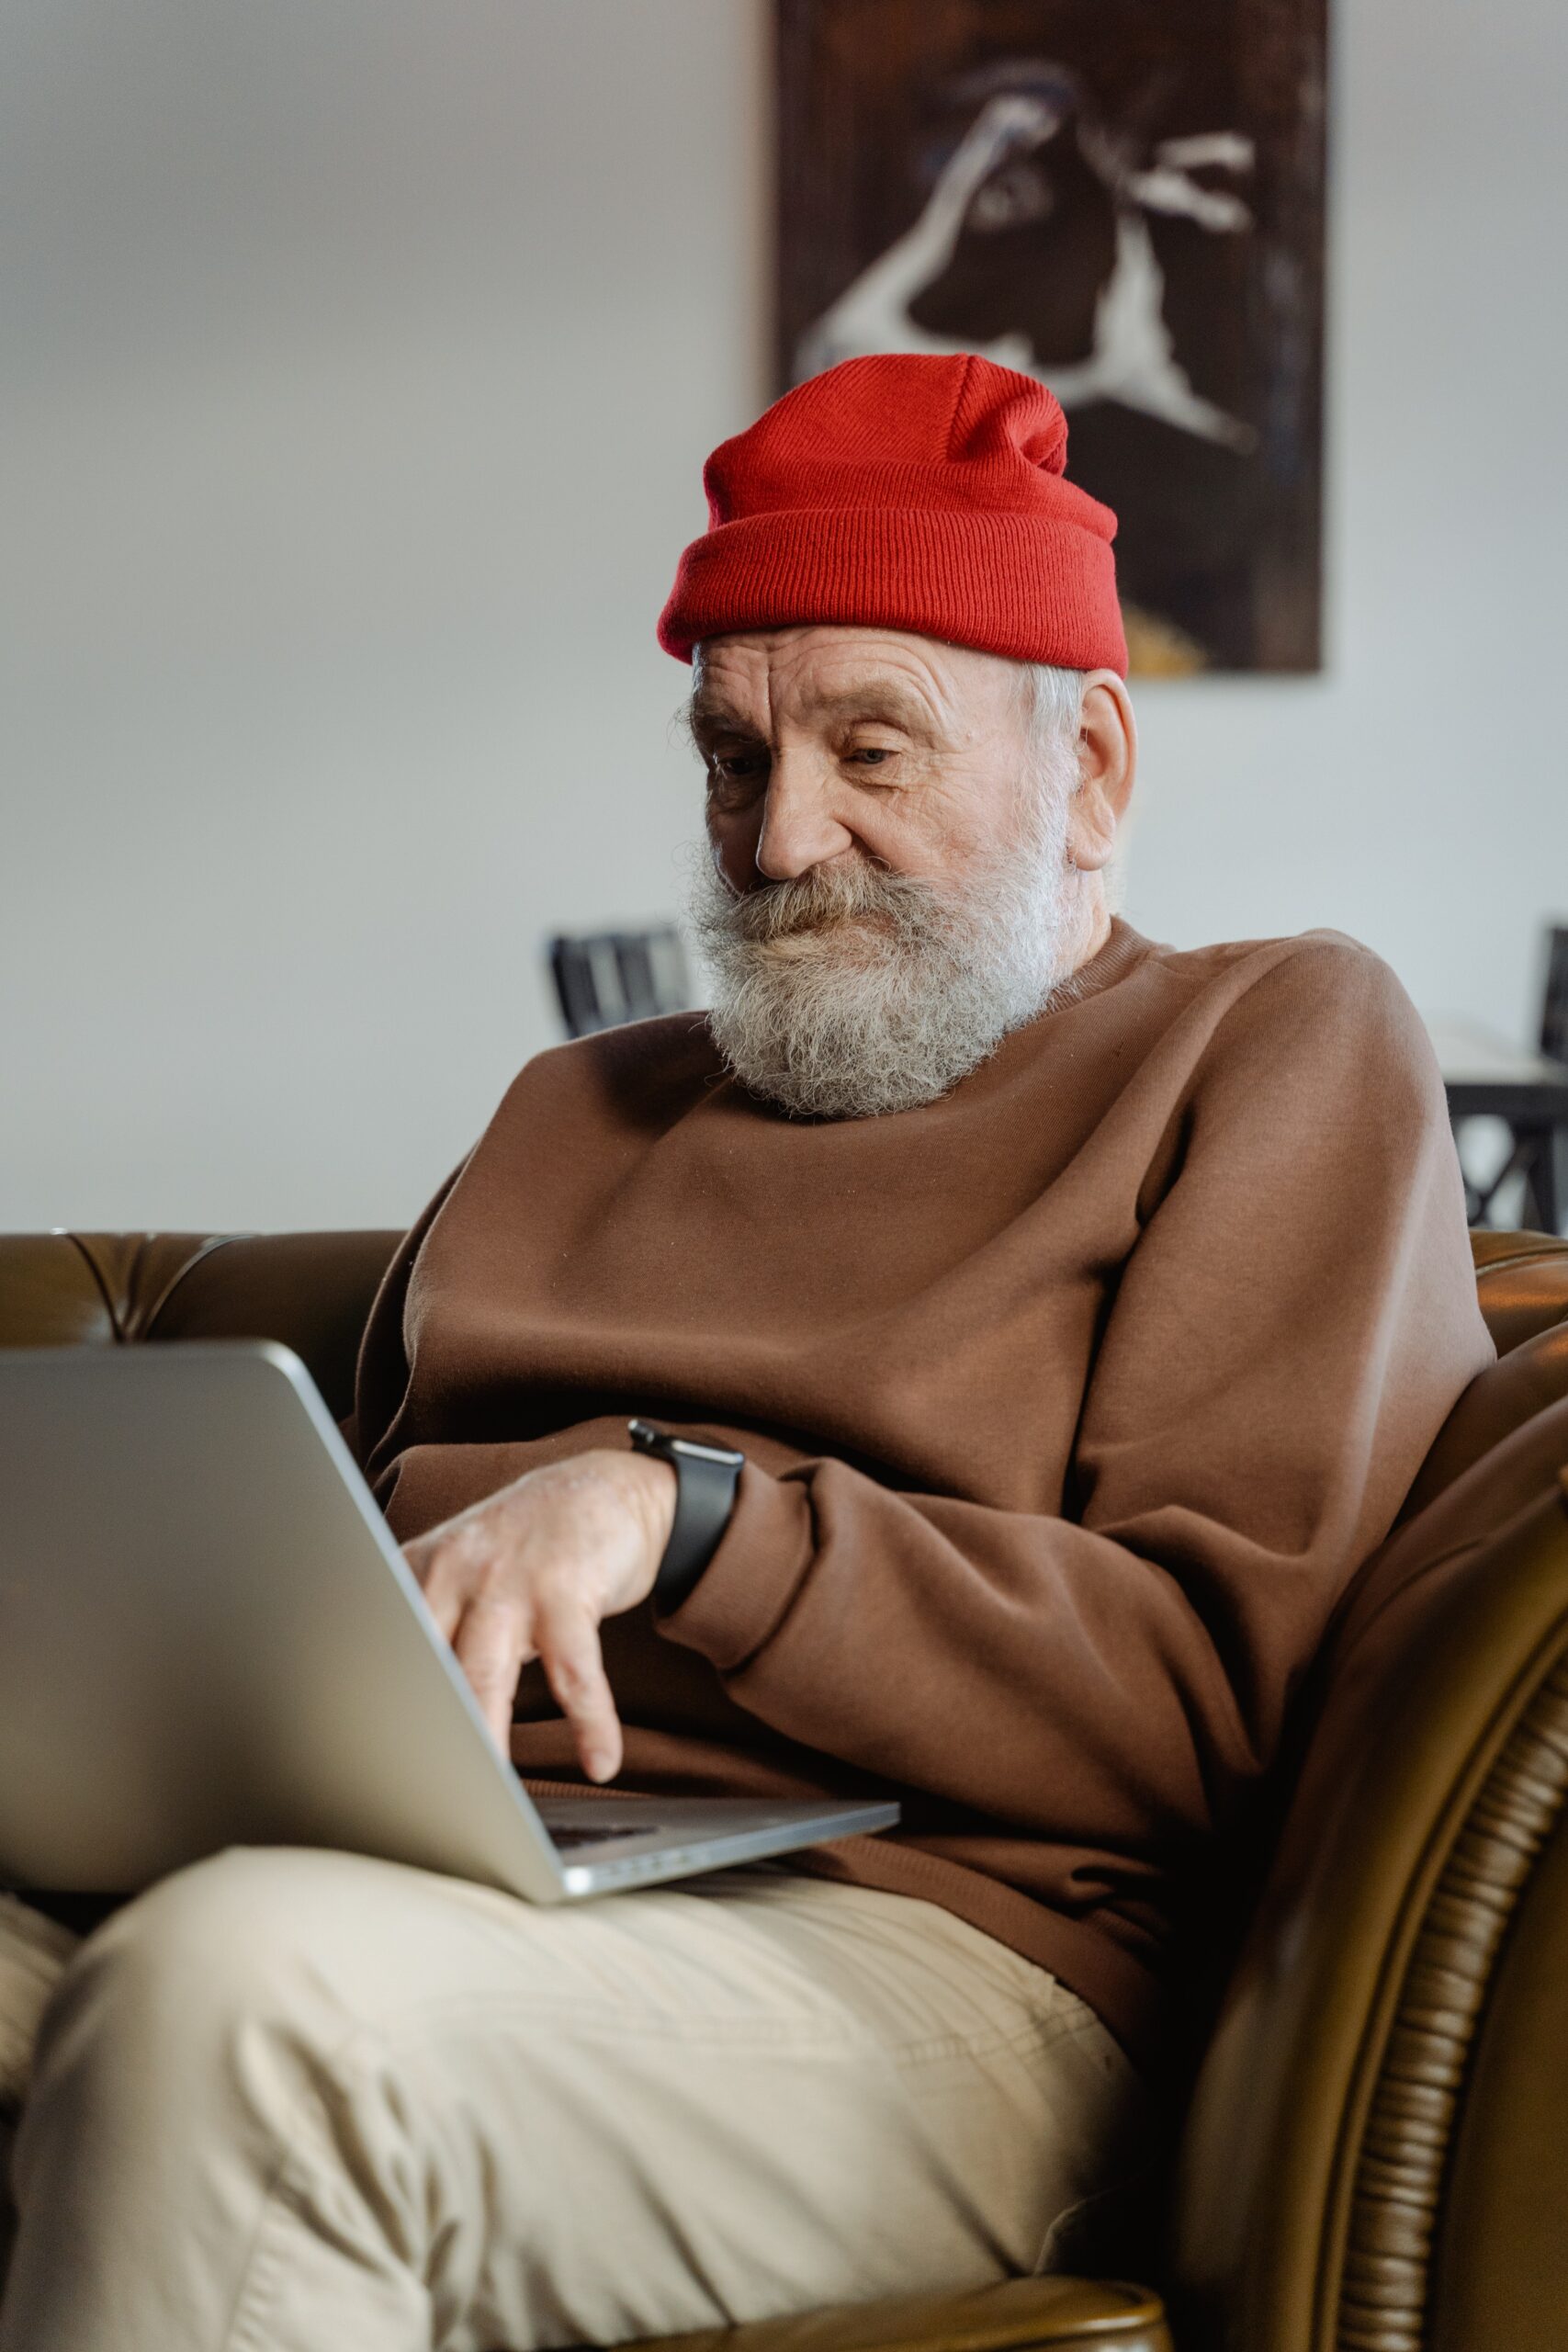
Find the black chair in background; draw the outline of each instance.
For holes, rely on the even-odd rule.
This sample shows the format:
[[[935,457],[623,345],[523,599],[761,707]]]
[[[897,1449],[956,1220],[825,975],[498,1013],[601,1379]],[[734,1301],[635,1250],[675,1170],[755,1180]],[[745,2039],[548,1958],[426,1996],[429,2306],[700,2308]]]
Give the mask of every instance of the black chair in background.
[[[1460,1046],[1458,1060],[1443,1064],[1448,1100],[1465,1178],[1467,1215],[1472,1227],[1491,1224],[1501,1194],[1506,1196],[1507,1220],[1558,1236],[1568,1223],[1568,924],[1548,929],[1539,1054],[1519,1054],[1483,1033]],[[1501,1120],[1508,1136],[1506,1152],[1483,1179],[1465,1164],[1461,1136],[1470,1120]]]
[[[1547,959],[1540,1046],[1540,1054],[1552,1060],[1568,1066],[1568,925],[1550,928],[1547,934]]]
[[[685,957],[680,935],[671,925],[640,931],[556,936],[549,942],[549,964],[567,1035],[575,1038],[626,1023],[687,1009],[691,1001]]]
[[[1547,933],[1548,948],[1540,1048],[1543,1057],[1559,1065],[1568,1066],[1568,925],[1551,927]],[[1551,1204],[1556,1209],[1558,1223],[1554,1230],[1560,1233],[1568,1218],[1568,1124],[1559,1124],[1548,1147],[1552,1174]]]

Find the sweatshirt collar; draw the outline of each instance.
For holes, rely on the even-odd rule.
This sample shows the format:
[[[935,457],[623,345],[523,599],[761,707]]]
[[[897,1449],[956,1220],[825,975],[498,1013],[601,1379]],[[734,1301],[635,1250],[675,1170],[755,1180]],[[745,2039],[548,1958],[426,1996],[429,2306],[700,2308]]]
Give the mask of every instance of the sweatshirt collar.
[[[1109,938],[1098,953],[1055,989],[1035,1018],[1043,1018],[1078,1003],[1121,979],[1151,952],[1153,943],[1117,915],[1112,917]]]

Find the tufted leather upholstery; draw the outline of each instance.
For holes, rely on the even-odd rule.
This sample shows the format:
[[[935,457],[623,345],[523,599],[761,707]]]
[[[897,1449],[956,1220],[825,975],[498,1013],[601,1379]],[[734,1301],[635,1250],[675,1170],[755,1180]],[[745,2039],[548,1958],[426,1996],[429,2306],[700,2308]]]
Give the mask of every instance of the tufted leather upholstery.
[[[302,1356],[333,1414],[341,1419],[350,1410],[357,1345],[375,1291],[400,1236],[393,1231],[346,1231],[265,1236],[166,1234],[75,1234],[59,1230],[44,1235],[0,1236],[0,1346],[107,1344],[197,1338],[267,1337],[283,1340]]]
[[[1478,1294],[1500,1352],[1450,1415],[1389,1540],[1356,1577],[1300,1700],[1293,1752],[1260,1816],[1261,1889],[1190,2102],[1178,2164],[1164,2282],[1179,2352],[1475,2352],[1568,2342],[1568,1245],[1538,1236],[1475,1235]],[[355,1352],[376,1284],[399,1237],[388,1232],[265,1237],[67,1235],[0,1238],[0,1345],[114,1344],[195,1337],[276,1336],[301,1353],[335,1414],[349,1409]],[[971,2295],[887,2304],[666,2341],[661,2352],[998,2352],[1066,2344],[1171,2352],[1160,2297],[1134,2288],[1051,2278]]]

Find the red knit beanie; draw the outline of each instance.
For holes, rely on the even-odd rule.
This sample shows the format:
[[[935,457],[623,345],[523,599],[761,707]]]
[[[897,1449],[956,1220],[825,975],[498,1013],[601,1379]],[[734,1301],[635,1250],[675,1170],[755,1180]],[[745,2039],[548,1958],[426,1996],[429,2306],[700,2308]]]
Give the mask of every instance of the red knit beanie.
[[[688,661],[696,641],[721,634],[812,622],[893,627],[1031,662],[1126,673],[1127,656],[1113,574],[1114,513],[1064,479],[1067,426],[1058,401],[1039,380],[974,356],[885,355],[849,359],[786,393],[747,431],[720,445],[704,468],[710,528],[685,549],[658,630],[664,650]]]

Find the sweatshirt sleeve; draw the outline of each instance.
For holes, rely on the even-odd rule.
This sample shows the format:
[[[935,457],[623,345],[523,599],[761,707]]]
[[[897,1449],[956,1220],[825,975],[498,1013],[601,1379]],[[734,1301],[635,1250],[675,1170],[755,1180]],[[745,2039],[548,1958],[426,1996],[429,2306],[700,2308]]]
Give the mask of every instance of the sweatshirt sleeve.
[[[856,1767],[1035,1834],[1100,1839],[1136,1852],[1158,1838],[1207,1832],[1274,1754],[1287,1702],[1348,1577],[1384,1533],[1454,1398],[1493,1353],[1476,1300],[1459,1174],[1439,1078],[1420,1021],[1386,967],[1351,943],[1319,934],[1273,956],[1219,1020],[1194,1064],[1163,1177],[1115,1289],[1084,1397],[1066,1516],[1031,1516],[928,1493],[900,1493],[835,1460],[807,1461],[774,1477],[748,1464],[730,1525],[702,1581],[661,1629],[710,1660],[739,1703],[778,1732]]]

